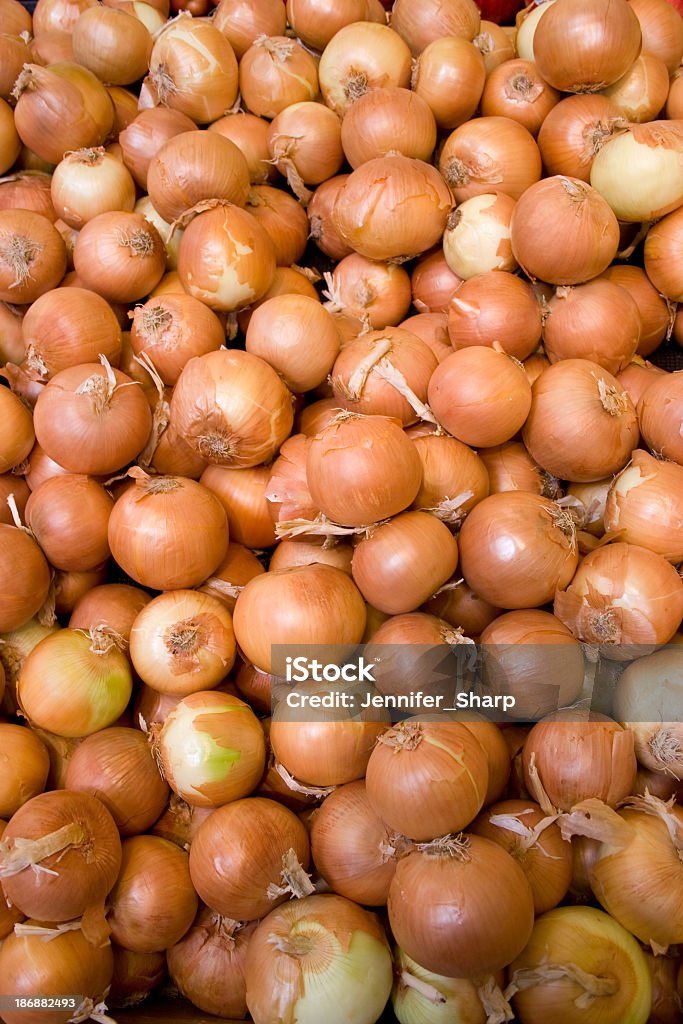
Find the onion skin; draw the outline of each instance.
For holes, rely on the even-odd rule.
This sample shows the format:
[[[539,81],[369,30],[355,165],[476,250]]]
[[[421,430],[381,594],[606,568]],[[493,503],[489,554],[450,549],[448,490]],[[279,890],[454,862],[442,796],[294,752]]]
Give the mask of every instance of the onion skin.
[[[8,819],[26,802],[43,791],[46,785],[50,765],[48,751],[37,735],[30,730],[18,725],[0,722],[0,763],[2,767],[0,790],[0,815]],[[4,669],[2,675],[4,681]]]
[[[683,506],[679,506],[680,496],[683,492],[683,468],[676,463],[654,459],[647,451],[639,449],[634,452],[630,463],[613,481],[606,499],[604,519],[605,532],[625,542],[645,547],[675,564],[683,560]]]
[[[429,970],[451,977],[475,977],[498,970],[521,952],[531,934],[534,916],[532,891],[522,869],[508,853],[495,843],[475,835],[466,835],[452,840],[441,850],[437,842],[432,849],[411,853],[399,861],[389,894],[388,913],[393,934],[400,947]],[[447,853],[451,846],[455,848],[455,855]]]

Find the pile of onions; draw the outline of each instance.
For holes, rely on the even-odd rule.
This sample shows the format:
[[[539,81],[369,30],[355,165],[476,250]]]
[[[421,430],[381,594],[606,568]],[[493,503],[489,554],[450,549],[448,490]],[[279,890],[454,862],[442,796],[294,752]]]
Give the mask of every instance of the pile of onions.
[[[136,835],[150,829],[166,806],[170,790],[159,773],[146,738],[139,730],[127,728],[110,728],[99,731],[88,737],[77,747],[69,761],[65,779],[66,789],[88,793],[98,798],[111,814],[122,836]]]
[[[600,646],[606,656],[619,659],[642,656],[651,652],[653,646],[669,642],[679,626],[683,611],[683,582],[673,566],[661,556],[645,548],[626,543],[614,543],[591,552],[584,558],[570,583],[561,584],[555,597],[554,613],[580,640]]]
[[[36,796],[17,811],[5,830],[0,858],[0,875],[5,896],[23,913],[40,921],[70,921],[90,912],[90,923],[95,926],[96,911],[101,917],[104,902],[116,881],[121,863],[121,843],[115,822],[102,803],[89,794],[65,790],[58,790]]]
[[[130,656],[136,671],[142,680],[153,689],[182,696],[201,690],[208,690],[218,685],[231,669],[235,658],[235,642],[230,613],[217,598],[191,590],[175,590],[161,595],[149,602],[136,618],[130,634]]]
[[[250,939],[245,970],[247,1007],[253,1019],[265,1021],[272,1012],[273,999],[277,1001],[279,1012],[304,1019],[310,1014],[338,1018],[340,1005],[348,1007],[356,1024],[374,1024],[381,1014],[390,994],[392,983],[392,960],[384,929],[376,916],[343,897],[333,894],[308,896],[276,908],[260,922]],[[294,968],[298,981],[295,986],[289,979]]]
[[[122,845],[121,869],[108,901],[110,908],[107,921],[111,929],[111,938],[125,948],[135,952],[147,953],[165,950],[180,940],[192,924],[198,908],[198,898],[190,880],[188,854],[169,841],[156,836],[142,835],[126,839]]]
[[[569,289],[559,288],[547,306],[547,314],[543,329],[544,349],[551,363],[569,359],[586,359],[596,363],[615,376],[629,365],[638,348],[642,323],[638,306],[626,289],[615,283],[601,278]]]
[[[501,267],[474,276],[464,273],[467,278],[451,298],[448,309],[448,334],[454,350],[483,345],[503,351],[519,360],[524,360],[535,351],[541,339],[541,309],[531,287],[523,280]],[[458,232],[463,223],[459,222],[458,228],[446,233],[444,245],[447,256],[450,245],[447,236]],[[477,203],[477,198],[468,203]],[[494,441],[485,444],[488,448]]]
[[[255,788],[263,773],[265,765],[265,742],[260,723],[248,705],[232,695],[216,691],[202,691],[183,698],[167,716],[158,737],[157,752],[164,776],[174,792],[192,806],[219,806],[247,795]]]

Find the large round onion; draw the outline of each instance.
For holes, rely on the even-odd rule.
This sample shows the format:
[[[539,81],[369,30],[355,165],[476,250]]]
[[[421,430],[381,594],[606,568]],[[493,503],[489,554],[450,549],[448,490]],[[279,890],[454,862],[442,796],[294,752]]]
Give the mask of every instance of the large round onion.
[[[480,29],[480,11],[471,0],[449,0],[445,3],[434,0],[424,0],[418,7],[407,0],[397,0],[392,9],[392,26],[408,43],[415,57],[421,53],[429,43],[443,36],[457,36],[471,41]]]
[[[607,201],[619,220],[634,223],[654,220],[678,208],[683,201],[683,125],[680,120],[670,121],[661,120],[640,124],[632,124],[609,140],[595,157],[590,176],[591,184]],[[658,184],[653,190],[652,183],[655,179]]]
[[[519,360],[524,360],[536,350],[541,338],[541,309],[531,286],[502,267],[468,277],[451,298],[448,309],[448,333],[454,349],[483,345],[501,350]],[[479,198],[467,202],[480,202]]]
[[[680,504],[683,497],[683,468],[676,463],[657,459],[642,449],[634,451],[630,464],[614,479],[607,496],[604,518],[605,532],[618,536],[620,540],[647,548],[674,563],[683,561],[683,508]]]
[[[525,127],[508,117],[490,116],[470,120],[456,128],[446,140],[440,152],[438,165],[457,202],[461,203],[475,196],[490,193],[492,185],[496,185],[496,189],[516,200],[540,178],[542,169],[539,149],[533,137]]]
[[[571,288],[559,288],[548,304],[543,333],[545,352],[551,363],[573,358],[588,359],[615,375],[628,366],[637,350],[641,334],[642,322],[638,306],[628,291],[617,284],[600,279]]]
[[[249,185],[249,173],[246,160],[236,145],[216,132],[190,131],[176,134],[166,142],[150,162],[147,173],[147,190],[154,207],[163,219],[171,223],[196,204],[205,199],[223,199],[242,207],[246,201]]]

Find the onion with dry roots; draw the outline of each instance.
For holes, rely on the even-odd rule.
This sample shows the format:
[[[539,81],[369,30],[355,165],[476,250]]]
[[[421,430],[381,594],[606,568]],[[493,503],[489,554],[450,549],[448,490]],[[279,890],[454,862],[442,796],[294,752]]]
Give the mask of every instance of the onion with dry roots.
[[[517,1019],[523,1024],[532,1024],[539,1020],[552,1020],[560,1024],[575,1024],[579,1020],[592,1024],[619,1024],[627,1020],[632,1024],[643,1024],[650,1019],[651,986],[646,959],[638,944],[629,933],[608,915],[592,907],[561,907],[542,915],[536,922],[529,942],[510,967],[510,982],[506,993],[512,1001]]]
[[[225,332],[218,317],[203,303],[189,295],[181,293],[161,296],[147,301],[144,305],[136,307],[132,314],[131,341],[133,350],[138,357],[147,354],[165,385],[174,385],[184,367],[191,358],[219,349],[225,342]]]
[[[66,270],[66,250],[63,240],[56,229],[44,215],[29,210],[11,209],[0,210],[0,301],[19,304],[28,304],[59,284]]]
[[[545,168],[552,175],[565,175],[588,183],[593,162],[600,149],[615,133],[625,126],[625,121],[618,107],[604,96],[592,94],[581,94],[563,99],[547,115],[538,133],[538,143]]]
[[[423,967],[450,977],[473,978],[499,970],[522,951],[532,931],[534,912],[532,890],[520,865],[499,845],[478,835],[446,836],[420,846],[399,861],[390,889],[388,905],[389,920],[396,942]]]
[[[597,549],[584,558],[571,582],[560,586],[555,596],[554,613],[582,641],[599,646],[605,657],[625,660],[651,653],[654,646],[669,642],[678,628],[683,614],[683,582],[674,567],[661,556],[645,548],[632,544],[618,542]]]
[[[168,714],[155,742],[155,749],[164,776],[175,793],[192,806],[216,807],[245,796],[254,790],[263,773],[265,762],[265,743],[260,723],[248,705],[230,694],[212,690],[194,693],[180,701]]]
[[[82,284],[111,302],[131,303],[148,295],[161,279],[164,273],[166,257],[164,245],[157,229],[141,213],[127,212],[105,212],[93,217],[79,232],[73,255],[75,269]]]
[[[408,312],[411,301],[411,281],[406,271],[398,264],[372,261],[356,253],[343,257],[330,274],[325,275],[326,288],[324,295],[327,299],[326,308],[333,314],[340,314],[357,322],[359,330],[366,325],[375,330],[398,325]]]

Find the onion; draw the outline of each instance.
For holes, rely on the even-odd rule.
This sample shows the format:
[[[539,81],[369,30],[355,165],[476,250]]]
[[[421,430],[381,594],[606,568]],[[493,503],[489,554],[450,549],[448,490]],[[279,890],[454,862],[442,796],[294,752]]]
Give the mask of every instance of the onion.
[[[368,802],[388,827],[412,839],[423,842],[463,828],[471,822],[483,805],[488,781],[488,761],[486,753],[474,734],[464,725],[456,722],[429,722],[416,718],[401,723],[381,735],[369,761],[366,780]]]
[[[467,121],[474,115],[481,97],[486,77],[485,62],[475,43],[456,35],[447,34],[432,41],[422,50],[415,63],[412,79],[412,88],[415,94],[425,101],[431,110],[439,129],[450,131]]]
[[[248,660],[264,672],[271,672],[274,645],[297,644],[354,644],[360,641],[365,627],[366,613],[363,601],[358,591],[345,572],[328,565],[315,564],[265,573],[249,581],[238,597],[234,613],[235,633],[240,649]]]
[[[175,384],[182,370],[190,359],[218,349],[224,344],[225,334],[218,317],[200,301],[186,294],[172,294],[149,300],[142,306],[135,307],[132,322],[131,339],[133,350],[137,355],[146,354],[152,361],[163,382],[171,385]]]
[[[313,895],[288,903],[273,911],[258,925],[249,942],[245,974],[247,987],[247,1007],[255,1024],[265,1024],[272,1019],[273,1006],[277,1004],[279,1013],[303,1020],[310,1014],[334,1024],[353,1019],[354,1024],[373,1024],[381,1014],[391,992],[392,976],[391,956],[383,928],[376,917],[356,904],[338,895]],[[290,984],[292,960],[296,969],[297,985]]]
[[[306,204],[312,195],[305,186],[318,184],[337,173],[343,163],[344,153],[342,149],[340,121],[336,114],[320,103],[308,101],[289,105],[274,118],[269,129],[268,144],[271,157],[276,167],[286,177],[290,187],[300,201]]]
[[[321,251],[335,260],[341,260],[353,251],[340,235],[333,223],[332,212],[338,194],[348,179],[348,175],[337,175],[318,186],[314,192],[308,206],[308,215],[310,230],[310,236]]]
[[[557,823],[547,819],[539,806],[531,801],[509,800],[495,804],[482,813],[472,825],[473,833],[495,842],[508,852],[520,865],[526,876],[532,889],[535,915],[542,914],[556,906],[566,896],[572,877],[572,849],[563,838]]]
[[[537,464],[560,479],[568,479],[575,482],[588,482],[600,480],[623,468],[638,441],[638,426],[633,405],[614,377],[596,364],[582,358],[562,361],[544,372],[534,384],[531,409],[523,431],[524,443]]]
[[[190,870],[193,883],[203,901],[214,910],[234,920],[250,921],[260,918],[292,896],[302,897],[314,891],[306,872],[309,863],[309,842],[305,827],[292,811],[273,801],[260,798],[235,801],[217,810],[200,828],[192,844],[190,854]]]
[[[112,584],[94,587],[77,602],[69,621],[69,627],[73,629],[90,629],[100,625],[105,626],[122,636],[124,640],[129,641],[132,625],[138,614],[151,599],[150,595],[136,587],[125,584]]]
[[[228,541],[227,521],[220,503],[208,490],[192,480],[180,477],[151,477],[133,469],[135,485],[126,490],[115,504],[109,523],[109,541],[114,558],[131,578],[150,589],[173,590],[195,586],[204,581],[220,564],[226,553]]]
[[[407,0],[396,0],[392,10],[392,26],[407,42],[414,56],[418,55],[433,41],[444,36],[455,36],[470,40],[476,35],[480,27],[479,10],[471,0],[449,0],[445,3],[440,3],[435,0],[428,0],[420,5],[419,10]]]
[[[129,663],[117,645],[121,641],[107,628],[97,628],[89,632],[71,629],[63,629],[47,637],[30,652],[22,667],[17,688],[19,702],[29,720],[39,726],[64,737],[80,737],[89,735],[112,724],[123,712],[131,695],[132,679]]]
[[[411,303],[411,285],[409,276],[403,268],[393,263],[376,263],[354,252],[343,258],[326,278],[327,289],[323,294],[329,299],[325,306],[334,314],[340,313],[358,322],[358,331],[365,324],[374,330],[397,324],[405,317]]]
[[[511,441],[504,444],[483,450],[479,454],[487,469],[490,485],[490,494],[508,491],[523,491],[541,495],[545,493],[544,474],[535,463],[522,443],[517,441]]]
[[[316,506],[333,521],[348,526],[362,526],[388,518],[406,508],[416,496],[422,478],[421,461],[417,451],[396,422],[384,417],[366,417],[341,415],[313,438],[308,449],[306,469],[309,490]],[[346,486],[353,480],[353,492]]]
[[[576,284],[596,276],[606,269],[616,255],[619,239],[618,223],[608,205],[598,192],[580,180],[561,176],[546,178],[528,189],[513,211],[511,223],[511,240],[513,254],[527,274],[554,284]],[[551,222],[553,226],[553,244],[546,244],[544,230]]]
[[[148,167],[159,149],[172,138],[182,132],[194,131],[196,126],[191,119],[179,111],[160,107],[140,111],[135,119],[119,135],[118,140],[122,150],[123,161],[138,185],[146,191]]]
[[[283,110],[292,104],[316,99],[318,92],[318,68],[316,60],[299,42],[282,35],[260,36],[241,57],[239,68],[239,88],[242,99],[249,112],[257,116],[272,119]],[[222,113],[230,106],[228,103]]]
[[[524,425],[531,403],[531,389],[522,369],[503,353],[481,346],[473,346],[456,352],[441,362],[430,378],[428,393],[430,406],[441,425],[462,442],[475,446],[489,446],[509,440]]]
[[[19,171],[5,177],[0,183],[0,210],[12,210],[19,208],[40,214],[48,219],[53,225],[57,218],[51,198],[51,174],[35,171]]]
[[[594,92],[609,86],[625,74],[639,55],[642,41],[639,22],[632,8],[623,0],[618,3],[602,0],[589,3],[584,0],[558,0],[540,21],[534,36],[534,57],[540,73],[555,89],[566,92]]]
[[[416,93],[404,88],[373,88],[353,103],[344,117],[341,130],[341,140],[346,158],[354,169],[370,159],[384,156],[390,151],[397,151],[405,156],[427,161],[431,158],[436,141],[436,124],[428,103]]]
[[[114,85],[106,87],[114,108],[114,125],[112,131],[112,136],[117,139],[116,143],[110,143],[107,150],[115,155],[122,163],[122,151],[118,141],[118,137],[121,131],[128,127],[136,117],[138,113],[138,98],[134,92],[121,86]]]
[[[166,142],[150,162],[147,173],[147,190],[156,210],[168,222],[173,222],[194,205],[206,199],[223,199],[242,207],[246,201],[249,185],[249,170],[246,160],[237,147],[225,137],[215,132],[188,131],[175,135]]]
[[[515,203],[513,199],[502,192],[475,196],[461,204],[449,218],[443,240],[444,256],[452,272],[465,280],[492,271],[513,271],[518,267],[510,245],[510,223]],[[502,287],[504,279],[498,278],[497,287]]]
[[[24,312],[22,308],[0,301],[0,366],[4,366],[8,363],[20,364],[25,358],[25,348],[22,338],[22,323]]]
[[[118,879],[110,895],[108,921],[113,939],[120,945],[135,952],[153,952],[170,947],[182,938],[193,922],[198,906],[197,896],[191,884],[188,865],[188,855],[173,844],[159,837],[146,835],[129,838],[122,845],[122,861]]]
[[[248,944],[255,925],[244,926],[209,909],[200,909],[194,924],[182,939],[167,951],[169,975],[180,994],[204,1012],[242,1019],[247,1015],[244,970]]]
[[[2,1012],[7,1024],[43,1024],[47,1020],[65,1022],[72,1016],[102,1012],[106,1008],[103,1001],[110,985],[113,968],[112,950],[109,943],[90,942],[81,927],[70,929],[53,928],[35,921],[28,921],[24,931],[18,925],[18,932],[7,937],[0,953],[0,993],[17,1005],[14,1000],[27,1000],[29,1006],[36,1006],[35,1000],[60,1000],[56,993],[79,992],[76,1008],[48,1010],[20,1008],[15,1011],[7,1009]]]
[[[421,510],[400,513],[387,523],[380,525],[357,543],[352,564],[353,579],[364,598],[374,607],[389,614],[401,614],[415,610],[452,576],[458,561],[458,546],[448,528],[435,517]]]
[[[580,640],[600,645],[606,656],[620,660],[651,653],[651,646],[666,643],[673,637],[683,614],[683,582],[672,565],[659,555],[647,549],[629,543],[615,543],[594,551],[585,557],[569,585],[560,586],[555,598],[554,612]]]
[[[644,253],[646,272],[651,283],[668,299],[678,301],[683,295],[683,277],[680,271],[680,260],[683,220],[680,211],[676,210],[651,227],[646,237]]]
[[[50,572],[48,564],[39,546],[25,529],[1,523],[0,528],[0,633],[7,633],[18,629],[39,612],[47,597],[50,584]]]
[[[127,85],[135,82],[146,74],[152,48],[151,36],[144,24],[137,18],[122,10],[101,6],[94,6],[84,11],[74,24],[72,36],[75,61],[92,72],[102,81],[110,85]]]
[[[534,721],[575,702],[581,693],[584,680],[584,660],[580,645],[567,628],[554,616],[544,611],[526,609],[501,615],[483,630],[480,639],[484,661],[484,676],[488,693],[512,695],[516,702],[510,713],[511,717],[527,721]]]
[[[514,41],[507,29],[489,20],[482,20],[479,31],[472,41],[483,57],[487,76],[491,73],[497,66],[507,60],[513,59],[516,55]],[[540,11],[542,8],[533,8],[532,13]]]
[[[614,375],[629,366],[638,346],[642,322],[636,302],[624,288],[608,280],[594,280],[572,288],[559,288],[548,306],[543,331],[545,351],[551,363],[569,359],[588,359]]]
[[[624,117],[634,124],[654,120],[665,105],[669,90],[669,78],[667,69],[664,63],[656,57],[648,53],[640,55],[625,75],[612,85],[603,90],[603,94],[617,106]]]
[[[561,907],[548,912],[538,919],[528,944],[511,966],[511,986],[515,1013],[522,1024],[528,1024],[537,1019],[552,1019],[561,1024],[570,1024],[580,1013],[586,1020],[599,1019],[608,1024],[616,1024],[628,1015],[634,1024],[641,1024],[650,1019],[651,987],[645,957],[631,935],[608,915],[591,907]]]
[[[114,960],[114,972],[108,998],[109,1005],[113,1007],[129,1007],[138,1005],[156,988],[162,984],[166,978],[166,960],[165,953],[140,954],[112,945]]]
[[[271,473],[270,468],[263,466],[246,469],[230,469],[220,466],[208,466],[201,477],[201,484],[215,494],[225,509],[231,539],[250,548],[262,548],[272,546],[275,541],[275,534],[265,493]]]
[[[521,360],[533,354],[541,338],[541,310],[530,286],[519,278],[500,269],[471,276],[465,267],[459,266],[467,280],[461,285],[449,302],[448,334],[455,350],[471,346],[489,346]],[[461,228],[457,227],[452,231],[447,231],[444,240],[445,248],[449,246],[448,236],[456,234]],[[479,202],[475,199],[468,202]]]
[[[272,705],[272,678],[269,673],[264,673],[245,661],[240,667],[235,678],[235,686],[241,698],[247,702],[256,712],[270,713]]]
[[[210,577],[205,581],[199,589],[204,593],[217,598],[223,602],[232,614],[237,596],[249,580],[265,571],[261,563],[255,555],[241,544],[230,541],[225,558]]]
[[[290,432],[293,420],[290,393],[271,367],[259,357],[243,352],[223,350],[191,359],[182,371],[175,388],[171,405],[171,423],[195,452],[215,464],[238,468],[250,468],[273,456]]]
[[[191,806],[172,793],[168,808],[156,823],[152,831],[156,835],[173,842],[182,849],[188,851],[199,827],[213,811],[213,808],[200,808]]]
[[[9,472],[0,475],[0,522],[11,526],[15,525],[11,509],[7,501],[8,495],[13,495],[19,515],[23,520],[26,504],[31,492],[24,478]]]
[[[58,232],[46,218],[40,214],[21,209],[0,209],[0,301],[22,304],[30,303],[57,285],[66,271],[66,251],[64,243]]]
[[[421,313],[404,320],[399,326],[415,335],[427,344],[440,363],[452,352],[447,329],[447,315],[442,313]]]
[[[411,275],[411,284],[415,308],[420,312],[446,312],[451,298],[461,283],[461,279],[450,268],[441,249],[425,256],[418,261]]]
[[[398,328],[388,327],[384,330],[366,333],[345,345],[333,366],[331,380],[335,394],[344,408],[358,414],[387,416],[402,420],[404,425],[413,423],[422,415],[434,421],[425,404],[428,385],[437,364],[436,358],[427,345],[415,336]]]
[[[409,87],[411,61],[409,48],[397,32],[387,26],[367,21],[359,21],[341,28],[325,48],[320,60],[319,71],[320,88],[326,105],[343,118],[355,101],[374,88]]]
[[[22,334],[27,354],[27,368],[40,378],[49,379],[62,370],[82,364],[95,362],[102,352],[113,365],[118,365],[121,353],[121,330],[112,308],[101,296],[85,289],[59,287],[44,293],[28,309],[22,323]]]
[[[299,519],[314,520],[319,515],[320,511],[311,497],[306,476],[306,462],[311,439],[303,434],[297,434],[288,439],[281,448],[279,457],[273,465],[265,496],[267,501],[270,515],[275,523]],[[321,432],[327,426],[327,422],[323,422],[320,428]],[[335,407],[332,420],[340,411]]]
[[[21,143],[15,127],[12,109],[4,100],[0,98],[0,173],[4,173],[12,166],[19,155],[21,148]]]
[[[265,231],[272,243],[278,267],[288,267],[303,256],[307,241],[308,230],[306,213],[303,208],[293,197],[281,190],[267,185],[258,185],[250,189],[247,199],[247,209]],[[260,299],[277,294],[269,289]]]
[[[492,606],[479,597],[462,579],[445,584],[422,608],[423,611],[441,618],[453,627],[462,629],[466,636],[477,636],[500,614],[500,610]]]
[[[683,201],[683,125],[677,121],[652,121],[642,125],[633,124],[607,142],[596,156],[591,171],[590,182],[601,194],[621,221],[636,222],[655,220],[678,208]],[[650,185],[655,175],[659,183],[655,192]]]
[[[481,99],[481,111],[483,116],[503,116],[519,122],[535,137],[547,116],[560,99],[560,93],[549,85],[539,73],[534,63],[526,60],[518,59],[505,62],[497,67],[488,75]]]
[[[303,435],[307,437],[314,436],[330,423],[340,411],[338,403],[333,397],[316,401],[300,410],[296,420]],[[284,449],[284,444],[281,453]]]
[[[241,110],[234,113],[229,113],[210,124],[208,131],[220,134],[236,145],[246,159],[251,183],[256,184],[264,184],[278,178],[277,170],[271,163],[269,157],[268,143],[269,121]]]
[[[23,462],[32,450],[35,436],[30,412],[18,397],[6,388],[2,387],[0,391],[0,413],[3,423],[3,437],[0,443],[0,472],[4,473]]]
[[[0,646],[0,663],[3,668],[6,685],[3,711],[14,715],[17,710],[16,695],[16,683],[24,661],[27,655],[43,638],[56,632],[59,627],[42,625],[35,619],[31,618],[20,627],[7,632],[2,635],[2,642]]]
[[[441,173],[450,187],[456,202],[460,203],[474,196],[491,193],[492,186],[516,200],[541,177],[541,156],[535,141],[526,128],[509,117],[478,117],[463,124],[448,136],[440,152],[438,165]]]
[[[437,840],[400,860],[390,889],[388,906],[390,923],[396,942],[414,959],[429,970],[451,977],[474,977],[497,970],[521,952],[533,928],[533,899],[531,889],[522,869],[508,853],[495,843],[474,834]]]
[[[2,756],[3,772],[0,787],[0,813],[8,819],[25,803],[45,789],[50,765],[48,751],[37,735],[27,728],[15,724],[0,723],[0,738],[2,742]],[[3,691],[4,689],[4,670],[3,672]]]
[[[492,1015],[501,1005],[501,1012],[508,1012],[502,1009],[504,998],[496,982],[502,981],[502,972],[472,981],[465,979],[450,978],[425,970],[397,946],[394,953],[395,962],[394,969],[395,978],[392,993],[392,1003],[396,1019],[402,1024],[445,1024],[454,1019],[473,1024],[483,1024],[488,1010]]]
[[[51,564],[57,569],[80,572],[94,569],[108,558],[110,552],[107,537],[107,530],[113,502],[103,487],[88,477],[66,474],[52,477],[31,494],[26,508],[26,523]]]
[[[274,247],[267,233],[249,212],[229,204],[212,204],[210,200],[206,209],[200,203],[184,233],[179,250],[178,267],[179,278],[184,290],[217,311],[230,312],[242,308],[263,296],[272,283],[276,261]]]
[[[498,607],[513,609],[527,609],[543,605],[550,601],[557,587],[567,587],[574,574],[578,560],[574,525],[570,515],[554,502],[537,495],[520,491],[511,491],[491,495],[479,503],[469,514],[460,533],[461,568],[467,582],[483,599]]]
[[[112,129],[114,112],[111,100],[104,87],[90,71],[76,63],[64,62],[44,68],[36,64],[26,64],[16,83],[13,94],[18,100],[15,110],[15,123],[22,142],[48,163],[58,164],[67,150],[100,145]]]
[[[625,264],[609,266],[603,273],[601,277],[626,289],[637,304],[641,318],[642,328],[637,350],[639,356],[645,357],[651,354],[663,340],[670,322],[670,314],[667,304],[641,268]]]
[[[472,450],[454,438],[433,433],[417,434],[422,428],[417,427],[408,432],[418,452],[423,469],[421,486],[412,504],[412,508],[430,511],[441,520],[453,526],[459,526],[469,511],[489,493],[488,473],[485,466]]]
[[[0,9],[3,17],[3,29],[7,34],[19,36],[24,31],[31,33],[32,29],[32,21],[31,14],[16,0],[2,0],[2,5]]]
[[[260,36],[283,36],[286,28],[286,14],[279,2],[274,0],[222,0],[217,7],[213,20],[214,26],[224,35],[231,45],[238,60],[242,58],[244,54]],[[223,1014],[230,1017],[234,1014]]]
[[[292,295],[280,295],[265,301],[253,313],[246,332],[246,350],[271,365],[292,392],[304,392],[322,384],[331,370],[339,350],[339,336],[332,315],[316,301],[306,296]]]
[[[40,33],[32,40],[30,48],[30,58],[34,63],[46,66],[56,63],[75,62],[72,33],[58,30],[50,30]]]
[[[636,755],[640,763],[651,773],[675,782],[683,778],[683,755],[681,729],[677,714],[681,685],[681,661],[679,645],[677,644],[633,661],[619,677],[614,693],[613,713],[633,733]]]
[[[351,173],[338,195],[333,210],[333,224],[344,240],[363,256],[377,260],[410,257],[425,251],[441,239],[452,201],[449,190],[435,168],[423,162],[396,154],[370,160]]]
[[[670,75],[675,74],[683,56],[683,26],[672,8],[676,5],[666,4],[660,0],[630,0],[631,6],[640,24],[644,53],[649,54],[664,62]]]
[[[644,547],[676,564],[683,560],[683,508],[678,507],[683,493],[683,468],[675,463],[656,459],[641,449],[634,451],[630,464],[613,481],[607,497],[604,518],[605,531],[625,542]]]
[[[265,743],[260,723],[248,706],[236,697],[216,691],[201,691],[185,697],[168,714],[160,731],[156,751],[165,778],[175,793],[192,806],[216,807],[241,798],[251,793],[262,777],[265,765]]]
[[[582,530],[596,537],[602,537],[605,532],[604,521],[605,506],[609,490],[612,484],[612,477],[603,480],[586,484],[571,483],[567,490],[567,498],[574,499],[566,504],[572,510],[577,519],[577,525]]]
[[[5,830],[0,858],[0,876],[6,897],[26,915],[42,921],[70,921],[91,910],[101,913],[105,899],[115,883],[121,860],[121,845],[116,825],[106,808],[90,794],[59,790],[35,796],[17,811]]]
[[[235,657],[235,644],[230,613],[217,598],[191,590],[175,590],[160,595],[147,604],[135,618],[130,637],[130,655],[134,668],[142,680],[153,689],[183,696],[201,690],[209,690],[218,685],[231,670]]]
[[[238,91],[238,67],[233,49],[224,35],[207,20],[182,17],[168,23],[156,37],[149,62],[150,78],[162,104],[185,114],[198,124],[210,123],[222,115],[234,104]]]
[[[605,143],[625,125],[624,118],[617,106],[605,96],[584,94],[570,97],[561,101],[547,115],[538,133],[538,143],[545,168],[550,175],[566,175],[588,182],[595,157]]]
[[[111,728],[102,730],[89,737],[77,748],[69,762],[66,775],[66,789],[88,793],[98,798],[109,811],[123,836],[135,835],[149,829],[165,807],[168,797],[168,787],[159,774],[146,739],[138,730],[123,728]]]
[[[150,432],[152,421],[150,409],[142,389],[123,373],[110,367],[105,358],[105,367],[95,363],[82,364],[62,370],[54,376],[42,392],[36,404],[34,420],[38,442],[47,455],[58,457],[62,466],[70,472],[98,475],[116,472],[133,459],[143,448]]]
[[[56,570],[54,578],[54,589],[55,609],[56,615],[70,615],[77,601],[92,588],[105,582],[107,575],[107,563],[105,562],[89,570],[79,571],[70,571]]]
[[[683,465],[683,441],[679,434],[681,397],[683,393],[683,376],[676,373],[663,376],[652,383],[642,396],[638,404],[638,417],[643,438],[650,449],[665,459],[671,459]]]
[[[80,230],[74,249],[74,266],[85,287],[95,291],[109,301],[129,303],[148,295],[161,278],[165,267],[165,254],[164,245],[155,227],[139,213],[99,213]]]

